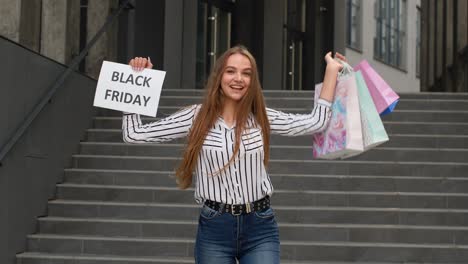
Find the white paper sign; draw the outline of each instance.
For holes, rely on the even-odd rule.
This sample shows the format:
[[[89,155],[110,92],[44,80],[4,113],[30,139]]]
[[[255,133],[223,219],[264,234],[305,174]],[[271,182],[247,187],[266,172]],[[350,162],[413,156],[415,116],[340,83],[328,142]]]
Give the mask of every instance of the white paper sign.
[[[93,105],[99,107],[127,112],[140,114],[155,117],[157,112],[162,86],[166,72],[157,70],[147,69],[136,72],[127,64],[123,64],[106,61],[104,61],[100,72]]]

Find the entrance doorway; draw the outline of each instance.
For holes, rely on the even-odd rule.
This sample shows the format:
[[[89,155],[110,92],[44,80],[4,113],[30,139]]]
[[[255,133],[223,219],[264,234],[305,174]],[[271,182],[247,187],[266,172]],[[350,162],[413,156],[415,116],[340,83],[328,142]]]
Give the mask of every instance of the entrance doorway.
[[[287,0],[284,30],[284,56],[285,56],[283,69],[284,69],[283,89],[290,90],[313,90],[316,83],[320,83],[323,77],[326,64],[323,59],[327,51],[333,51],[334,1],[320,0],[321,1],[299,0]]]
[[[212,66],[222,53],[230,47],[237,44],[241,44],[247,47],[256,58],[261,81],[263,82],[263,67],[264,45],[270,45],[264,42],[264,27],[272,26],[264,23],[264,12],[272,12],[276,14],[283,14],[277,18],[283,27],[274,27],[282,37],[282,53],[279,58],[278,64],[281,69],[282,73],[269,77],[271,82],[279,84],[276,89],[291,90],[313,90],[316,83],[321,82],[326,65],[323,57],[327,51],[333,51],[334,11],[334,1],[326,0],[283,0],[284,5],[265,6],[271,2],[263,0],[197,0],[197,36],[196,59],[196,88],[203,88],[205,84]]]
[[[196,84],[197,88],[203,88],[208,77],[208,75],[217,58],[226,50],[231,46],[231,29],[232,25],[233,1],[203,1],[199,0],[198,4],[197,39],[197,50],[196,67],[197,71],[196,78]]]
[[[241,44],[247,47],[257,60],[260,76],[262,71],[263,45],[263,6],[264,0],[198,0],[197,31],[196,73],[196,88],[203,88],[207,79],[212,66],[222,53],[230,47],[234,45]]]

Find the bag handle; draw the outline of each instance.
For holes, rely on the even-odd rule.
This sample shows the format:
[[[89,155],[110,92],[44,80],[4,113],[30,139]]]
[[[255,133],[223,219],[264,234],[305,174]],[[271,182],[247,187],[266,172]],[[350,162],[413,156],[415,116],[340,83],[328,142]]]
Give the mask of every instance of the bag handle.
[[[351,66],[347,63],[344,61],[337,58],[334,59],[339,62],[339,63],[343,65],[343,67],[339,73],[338,74],[338,78],[341,79],[348,77],[352,74],[354,74],[354,70],[352,66]]]

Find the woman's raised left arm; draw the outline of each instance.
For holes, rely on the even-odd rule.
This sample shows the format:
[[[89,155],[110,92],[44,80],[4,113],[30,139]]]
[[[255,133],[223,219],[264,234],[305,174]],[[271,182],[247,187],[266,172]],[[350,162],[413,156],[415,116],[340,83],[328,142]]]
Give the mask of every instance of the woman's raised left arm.
[[[327,64],[321,93],[311,113],[309,114],[291,114],[267,108],[267,115],[270,123],[271,133],[288,136],[296,136],[315,133],[323,131],[328,125],[331,115],[331,102],[333,101],[336,85],[338,73],[342,69],[343,65],[337,60],[333,59],[330,51],[324,58]],[[334,57],[345,62],[346,58],[337,52]]]
[[[331,115],[331,103],[323,99],[318,99],[311,113],[309,114],[298,114],[286,113],[273,109],[267,108],[267,115],[269,120],[271,133],[286,136],[298,136],[316,133],[324,130],[328,125]]]

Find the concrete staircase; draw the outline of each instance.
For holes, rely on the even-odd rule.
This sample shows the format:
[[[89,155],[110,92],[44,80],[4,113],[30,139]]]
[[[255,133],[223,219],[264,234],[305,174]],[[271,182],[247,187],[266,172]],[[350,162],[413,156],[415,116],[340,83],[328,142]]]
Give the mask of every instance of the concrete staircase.
[[[280,229],[282,263],[468,263],[468,94],[404,94],[395,112],[383,119],[390,138],[389,142],[358,157],[334,161],[312,160],[311,137],[291,138],[272,136],[270,172],[276,191],[272,199]],[[193,263],[193,250],[199,206],[193,202],[193,189],[186,191],[177,189],[172,171],[178,163],[183,145],[183,140],[157,145],[131,145],[122,143],[120,112],[101,110],[94,120],[94,126],[87,131],[87,140],[81,143],[81,152],[73,156],[73,167],[65,169],[63,182],[57,185],[57,199],[49,202],[48,216],[38,219],[38,233],[28,236],[28,252],[17,255],[18,264],[56,264]],[[267,103],[270,107],[292,112],[307,111],[312,108],[313,92],[284,92],[266,91]],[[201,101],[201,91],[165,90],[161,99],[159,116],[165,116],[184,106]]]

